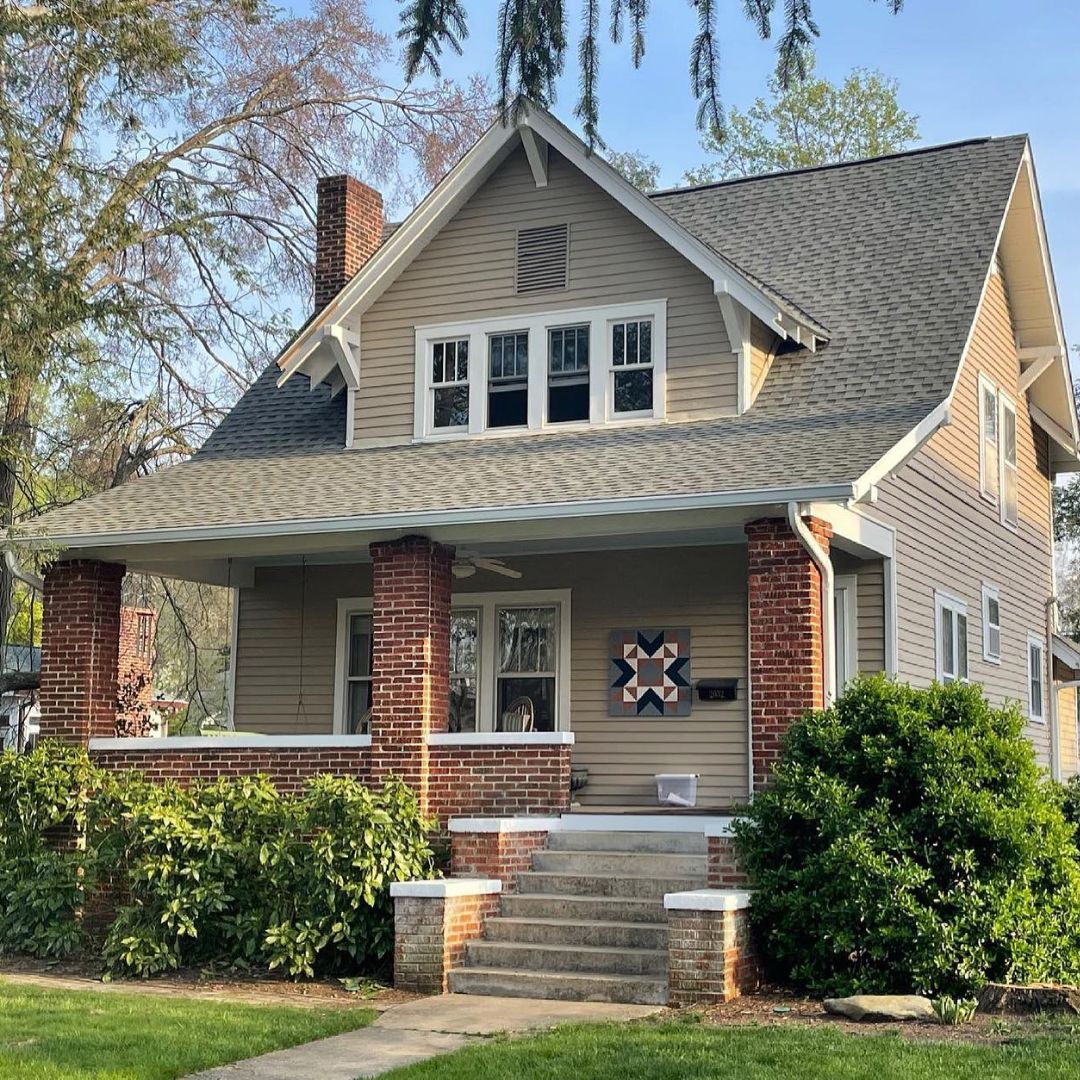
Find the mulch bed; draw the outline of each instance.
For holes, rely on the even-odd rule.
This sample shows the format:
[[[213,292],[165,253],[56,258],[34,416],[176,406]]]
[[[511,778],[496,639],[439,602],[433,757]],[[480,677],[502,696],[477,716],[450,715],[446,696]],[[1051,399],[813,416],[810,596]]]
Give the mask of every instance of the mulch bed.
[[[857,1022],[825,1013],[820,1000],[814,1000],[781,990],[769,989],[760,993],[739,998],[728,1003],[699,1010],[704,1023],[713,1026],[793,1026],[825,1028],[860,1035],[896,1034],[913,1040],[972,1044],[1002,1045],[1041,1034],[1080,1039],[1080,1018],[1072,1016],[997,1016],[978,1014],[967,1024],[954,1027],[928,1022]]]
[[[201,997],[213,996],[245,1003],[288,1004],[304,1006],[329,1006],[374,1008],[380,1010],[414,999],[417,995],[404,993],[375,980],[361,980],[359,990],[349,991],[338,978],[307,980],[291,980],[274,973],[184,969],[144,979],[115,979],[103,983],[101,962],[73,960],[47,962],[31,957],[7,956],[0,958],[0,976],[25,977],[38,985],[53,985],[58,989],[102,989],[179,994]]]

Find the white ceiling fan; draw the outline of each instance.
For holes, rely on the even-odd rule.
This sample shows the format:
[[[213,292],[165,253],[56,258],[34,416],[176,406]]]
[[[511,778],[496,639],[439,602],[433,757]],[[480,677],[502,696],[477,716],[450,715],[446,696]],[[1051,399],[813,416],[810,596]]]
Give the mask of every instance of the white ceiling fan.
[[[486,557],[474,552],[461,551],[457,555],[452,565],[452,572],[454,577],[460,579],[471,577],[480,569],[506,577],[520,580],[522,573],[507,566],[502,560]]]

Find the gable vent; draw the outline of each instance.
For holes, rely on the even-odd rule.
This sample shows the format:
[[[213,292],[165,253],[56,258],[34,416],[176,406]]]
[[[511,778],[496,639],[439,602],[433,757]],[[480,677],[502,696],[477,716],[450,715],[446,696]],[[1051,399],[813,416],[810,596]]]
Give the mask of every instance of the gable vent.
[[[563,288],[567,287],[569,226],[564,224],[518,230],[517,242],[516,293],[524,293]]]

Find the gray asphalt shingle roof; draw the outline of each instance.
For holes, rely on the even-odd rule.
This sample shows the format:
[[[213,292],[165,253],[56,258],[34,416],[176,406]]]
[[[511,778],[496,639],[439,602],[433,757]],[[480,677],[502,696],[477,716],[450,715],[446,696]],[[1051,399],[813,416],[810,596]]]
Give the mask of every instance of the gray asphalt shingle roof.
[[[948,395],[967,338],[1026,140],[1019,136],[966,142],[879,159],[655,194],[654,203],[690,231],[830,329],[830,341],[816,353],[792,352],[777,357],[753,408],[740,418],[490,440],[343,450],[344,402],[296,377],[278,391],[274,366],[262,375],[193,460],[45,515],[34,526],[53,537],[185,527],[355,517],[371,514],[584,501],[630,495],[677,495],[854,482]]]

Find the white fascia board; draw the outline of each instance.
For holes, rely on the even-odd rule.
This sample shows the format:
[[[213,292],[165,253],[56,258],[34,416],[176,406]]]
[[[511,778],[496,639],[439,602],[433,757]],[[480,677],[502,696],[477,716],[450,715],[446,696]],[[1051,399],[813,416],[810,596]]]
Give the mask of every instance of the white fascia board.
[[[247,735],[139,737],[91,737],[88,745],[90,750],[117,750],[160,753],[178,751],[200,750],[212,753],[243,749],[261,749],[265,750],[307,748],[367,748],[371,746],[371,736],[367,735]]]
[[[947,426],[951,421],[950,407],[952,394],[941,403],[900,440],[855,482],[855,502],[860,501],[870,495],[872,489],[888,475],[906,462],[934,434],[942,427]]]
[[[405,529],[422,529],[451,525],[467,525],[553,519],[600,517],[613,515],[774,505],[794,500],[802,502],[833,501],[845,502],[855,498],[855,486],[848,483],[792,488],[771,488],[672,496],[629,497],[604,500],[432,511],[417,511],[332,518],[301,519],[232,525],[190,526],[94,534],[35,535],[21,532],[16,539],[25,544],[54,543],[67,548],[111,547],[149,543],[165,543]]]
[[[1074,671],[1080,671],[1080,647],[1069,639],[1055,633],[1052,638],[1052,656]]]
[[[1048,436],[1080,464],[1080,452],[1076,441],[1069,432],[1050,417],[1042,410],[1032,403],[1028,401],[1028,411],[1031,418]]]

